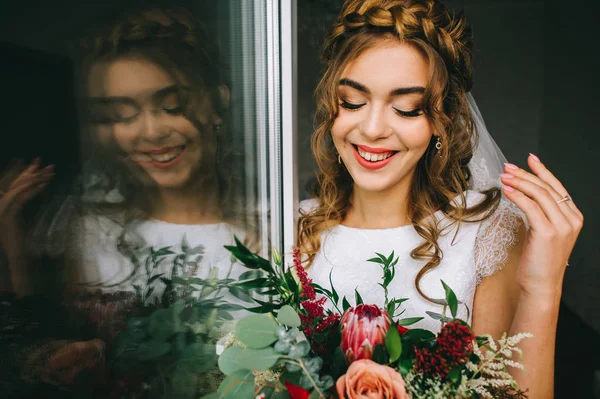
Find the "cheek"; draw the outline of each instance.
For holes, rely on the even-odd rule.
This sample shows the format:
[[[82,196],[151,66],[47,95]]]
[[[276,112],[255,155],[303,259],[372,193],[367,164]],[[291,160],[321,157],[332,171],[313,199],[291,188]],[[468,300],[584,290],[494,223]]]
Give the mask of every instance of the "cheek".
[[[113,128],[112,138],[110,138],[120,149],[125,150],[133,150],[136,142],[136,135],[134,130],[132,126],[129,126],[120,124],[116,124]]]
[[[425,119],[413,121],[402,130],[401,139],[405,146],[410,150],[424,151],[429,144],[432,136],[432,131],[429,122]]]

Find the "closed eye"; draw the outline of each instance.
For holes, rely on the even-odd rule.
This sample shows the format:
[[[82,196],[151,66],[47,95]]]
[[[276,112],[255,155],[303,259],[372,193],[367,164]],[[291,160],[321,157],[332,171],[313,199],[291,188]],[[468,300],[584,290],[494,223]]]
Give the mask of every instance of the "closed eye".
[[[404,117],[417,117],[423,114],[422,110],[420,109],[416,109],[409,111],[404,111],[394,108],[393,107],[394,112],[396,112],[399,116]]]
[[[171,108],[163,108],[163,109],[167,114],[172,115],[180,115],[184,112],[183,107],[175,107]]]
[[[364,106],[365,104],[366,103],[358,104],[354,104],[342,99],[341,102],[340,106],[346,109],[351,110],[357,110]]]

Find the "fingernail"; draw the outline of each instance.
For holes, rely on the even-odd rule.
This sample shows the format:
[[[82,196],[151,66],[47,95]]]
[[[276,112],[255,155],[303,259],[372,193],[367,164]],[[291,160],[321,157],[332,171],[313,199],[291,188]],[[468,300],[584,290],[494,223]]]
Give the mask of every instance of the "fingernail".
[[[535,155],[532,153],[528,154],[532,157],[532,159],[536,161],[537,162],[541,162],[539,158]]]
[[[510,179],[514,177],[512,174],[503,173],[501,174],[500,175],[501,178]]]
[[[503,188],[505,191],[510,192],[514,192],[515,190],[515,189],[509,186],[504,185]]]
[[[508,162],[504,164],[506,168],[513,170],[518,170],[519,168],[519,167],[511,163],[508,163]]]

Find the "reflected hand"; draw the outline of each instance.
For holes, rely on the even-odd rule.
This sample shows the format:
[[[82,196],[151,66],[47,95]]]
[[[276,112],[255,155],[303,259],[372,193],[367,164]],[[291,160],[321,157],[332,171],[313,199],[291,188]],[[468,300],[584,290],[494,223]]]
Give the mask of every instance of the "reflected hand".
[[[522,290],[527,293],[552,298],[560,297],[563,277],[568,260],[583,225],[583,215],[568,195],[567,191],[560,182],[539,160],[534,154],[528,158],[528,164],[533,174],[511,164],[505,164],[505,173],[501,175],[501,181],[505,186],[503,191],[508,199],[524,212],[530,225],[530,229],[527,234],[519,266],[517,278]]]
[[[85,370],[90,371],[97,381],[100,382],[104,375],[104,363],[105,359],[104,352],[105,343],[99,339],[93,339],[93,340],[81,342],[75,342],[65,346],[52,356],[48,362],[41,376],[44,382],[55,385],[70,385],[74,384],[78,376]]]
[[[0,235],[2,232],[10,234],[10,231],[18,226],[18,219],[21,210],[25,204],[44,190],[49,182],[54,177],[54,165],[50,165],[40,169],[40,160],[36,159],[29,166],[25,167],[19,163],[14,164],[6,170],[0,178]]]

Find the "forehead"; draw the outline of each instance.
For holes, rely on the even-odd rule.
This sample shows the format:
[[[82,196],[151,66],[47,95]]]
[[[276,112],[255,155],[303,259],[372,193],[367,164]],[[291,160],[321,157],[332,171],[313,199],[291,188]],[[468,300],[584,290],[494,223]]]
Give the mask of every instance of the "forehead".
[[[91,69],[88,78],[88,95],[91,97],[117,97],[142,98],[150,96],[158,90],[175,84],[174,78],[158,65],[147,60],[139,59],[129,59],[125,58],[107,62],[96,63]]]
[[[418,86],[427,87],[429,80],[429,64],[426,57],[415,45],[397,40],[383,40],[374,46],[365,50],[355,59],[350,61],[342,73],[341,78],[349,78],[357,81],[366,86],[373,91],[380,89],[388,92],[392,89],[404,87]]]

